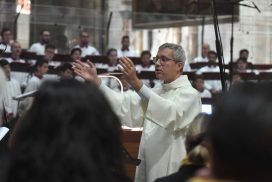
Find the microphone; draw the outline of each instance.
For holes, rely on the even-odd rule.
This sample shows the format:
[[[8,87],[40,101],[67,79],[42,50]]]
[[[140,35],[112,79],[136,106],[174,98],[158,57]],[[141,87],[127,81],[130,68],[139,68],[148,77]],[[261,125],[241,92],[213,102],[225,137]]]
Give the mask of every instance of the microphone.
[[[261,13],[261,11],[260,10],[254,2],[252,2],[252,3],[258,12]]]

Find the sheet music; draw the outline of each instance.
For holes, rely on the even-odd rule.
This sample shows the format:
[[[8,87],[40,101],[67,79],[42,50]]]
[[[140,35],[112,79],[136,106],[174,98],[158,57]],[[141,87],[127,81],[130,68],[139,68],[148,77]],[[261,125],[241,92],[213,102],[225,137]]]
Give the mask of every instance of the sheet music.
[[[0,127],[0,142],[2,140],[4,136],[8,133],[9,129],[6,127]]]

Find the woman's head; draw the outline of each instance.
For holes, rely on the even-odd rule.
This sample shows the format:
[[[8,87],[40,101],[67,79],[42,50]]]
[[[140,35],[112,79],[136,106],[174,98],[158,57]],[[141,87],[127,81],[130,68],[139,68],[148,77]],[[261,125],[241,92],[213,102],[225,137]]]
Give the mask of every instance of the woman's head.
[[[231,91],[224,96],[217,105],[215,112],[208,126],[207,132],[207,136],[209,140],[212,159],[212,164],[214,175],[219,178],[226,179],[230,179],[244,181],[266,181],[269,177],[271,181],[272,155],[272,124],[271,120],[272,116],[272,99],[271,95],[272,91],[272,84],[259,84],[247,83],[234,86]]]
[[[14,155],[13,168],[11,167],[10,172],[15,180],[20,181],[74,181],[112,181],[114,175],[122,175],[124,171],[122,163],[121,136],[121,125],[117,117],[113,112],[107,101],[99,90],[95,86],[82,83],[71,79],[58,82],[50,82],[43,84],[38,92],[30,109],[16,127],[11,140],[11,150]],[[21,168],[19,164],[25,166]],[[19,166],[20,169],[16,170]]]

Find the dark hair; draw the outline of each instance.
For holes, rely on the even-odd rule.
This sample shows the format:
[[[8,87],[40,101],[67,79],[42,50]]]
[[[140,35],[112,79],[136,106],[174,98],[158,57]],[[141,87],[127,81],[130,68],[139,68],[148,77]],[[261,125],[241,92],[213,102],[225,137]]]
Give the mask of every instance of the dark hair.
[[[3,28],[1,31],[1,37],[3,37],[4,33],[8,31],[10,31],[11,33],[11,29],[9,28]]]
[[[72,66],[72,64],[68,63],[64,63],[58,67],[59,72],[63,72],[67,70],[68,70],[68,69],[73,71]]]
[[[1,59],[0,62],[0,67],[3,67],[10,64],[6,59]]]
[[[30,181],[34,181],[39,182],[44,181],[51,182],[68,181],[79,182],[86,181],[99,182],[105,181],[110,182],[121,181],[128,181],[124,171],[124,167],[122,162],[121,133],[122,133],[121,124],[118,118],[114,113],[106,99],[96,86],[92,84],[85,84],[73,79],[67,79],[59,82],[48,82],[43,84],[36,95],[32,106],[15,128],[10,142],[12,157],[11,164],[7,174],[8,182],[19,181],[23,182]]]
[[[143,51],[141,53],[141,57],[142,57],[147,54],[147,56],[148,54],[150,58],[151,56],[151,52],[148,50]]]
[[[245,53],[249,54],[249,51],[246,49],[241,49],[239,53],[240,55],[244,52],[247,52]]]
[[[70,53],[70,55],[72,55],[77,51],[81,52],[79,53],[82,54],[82,50],[79,48],[73,48]]]
[[[34,72],[37,71],[37,68],[45,64],[49,64],[47,60],[43,59],[38,59],[35,64],[34,67]]]
[[[124,35],[122,38],[122,43],[125,39],[129,39],[129,36],[128,35]]]
[[[210,142],[212,151],[212,160],[213,172],[216,177],[223,179],[252,182],[259,181],[270,181],[272,177],[271,171],[272,159],[272,124],[271,120],[272,116],[272,99],[271,95],[272,91],[272,83],[266,83],[258,84],[252,83],[244,83],[232,87],[229,93],[225,94],[218,103],[207,130],[207,136]]]
[[[196,81],[198,79],[204,80],[204,76],[201,74],[195,74],[193,77],[193,81]]]
[[[57,48],[52,44],[47,44],[45,47],[45,51],[47,49],[51,49],[55,50]]]
[[[117,49],[113,48],[109,48],[106,53],[107,56],[109,56],[111,52],[114,52],[112,51],[117,52]]]
[[[211,50],[211,51],[208,52],[208,56],[210,54],[216,55],[214,56],[218,57],[216,52]]]
[[[42,29],[40,32],[40,35],[43,35],[44,31],[45,33],[46,31],[50,33],[50,31],[46,29]]]

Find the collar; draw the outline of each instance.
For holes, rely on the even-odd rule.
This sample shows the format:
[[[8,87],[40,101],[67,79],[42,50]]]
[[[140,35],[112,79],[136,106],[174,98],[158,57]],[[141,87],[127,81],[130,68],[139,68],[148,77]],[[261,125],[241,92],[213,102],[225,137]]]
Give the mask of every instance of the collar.
[[[88,44],[84,45],[85,44],[80,44],[80,48],[88,48],[89,45]]]
[[[163,83],[162,85],[163,89],[167,90],[179,88],[185,86],[191,85],[190,81],[188,79],[187,75],[182,75],[175,80],[170,83],[166,84]]]
[[[36,73],[34,73],[34,77],[35,76],[40,79],[44,78],[43,77],[43,75],[40,75]]]
[[[144,68],[150,68],[151,66],[151,64],[150,64],[146,66],[141,63],[141,66]]]
[[[129,48],[123,48],[122,46],[121,51],[129,51]]]

